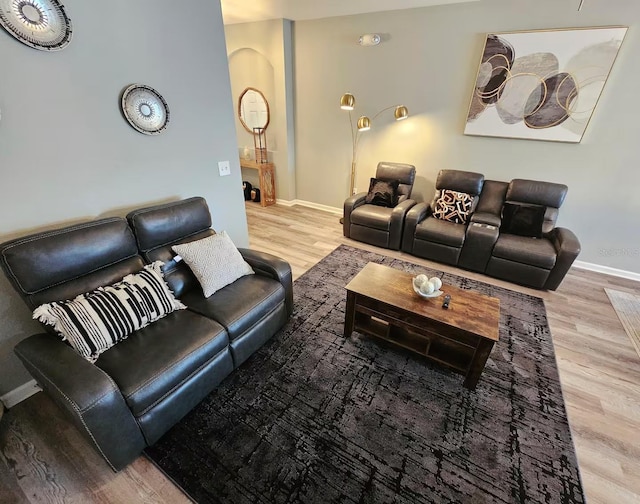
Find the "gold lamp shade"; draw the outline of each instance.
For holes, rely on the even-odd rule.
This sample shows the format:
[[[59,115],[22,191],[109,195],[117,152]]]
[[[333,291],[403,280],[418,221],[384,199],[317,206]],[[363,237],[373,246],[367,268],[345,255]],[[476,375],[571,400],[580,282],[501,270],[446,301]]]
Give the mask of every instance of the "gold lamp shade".
[[[362,116],[358,119],[357,123],[357,127],[358,131],[367,131],[371,128],[371,123],[370,119],[366,116]]]
[[[341,109],[346,110],[353,110],[355,105],[355,98],[352,94],[348,93],[346,93],[341,97],[340,104]]]
[[[397,121],[406,119],[408,116],[408,110],[404,105],[400,105],[396,107],[394,112],[394,116]]]

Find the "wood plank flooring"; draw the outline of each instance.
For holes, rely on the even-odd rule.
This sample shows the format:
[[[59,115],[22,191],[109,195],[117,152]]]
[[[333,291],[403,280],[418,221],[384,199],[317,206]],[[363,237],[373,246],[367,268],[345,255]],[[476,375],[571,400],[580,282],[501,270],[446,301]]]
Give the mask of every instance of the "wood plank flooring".
[[[557,292],[541,292],[414,257],[404,253],[385,250],[343,238],[337,215],[299,206],[289,207],[278,205],[263,208],[248,201],[247,212],[251,247],[276,254],[290,261],[295,279],[342,243],[396,257],[412,262],[538,296],[544,298],[554,344],[568,415],[588,504],[632,504],[640,502],[640,360],[608,300],[603,287],[638,293],[640,283],[573,268]],[[44,394],[40,393],[17,405],[4,415],[0,424],[0,503],[176,503],[191,501],[143,456],[119,473],[113,473]]]

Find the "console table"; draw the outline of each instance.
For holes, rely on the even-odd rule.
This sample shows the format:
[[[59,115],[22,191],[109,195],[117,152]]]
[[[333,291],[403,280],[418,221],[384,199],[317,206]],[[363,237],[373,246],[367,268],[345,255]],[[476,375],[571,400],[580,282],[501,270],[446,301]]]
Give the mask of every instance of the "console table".
[[[275,204],[276,203],[275,184],[275,167],[273,163],[259,163],[253,160],[249,160],[240,158],[240,164],[241,168],[255,169],[258,170],[260,195],[260,203],[262,207]]]

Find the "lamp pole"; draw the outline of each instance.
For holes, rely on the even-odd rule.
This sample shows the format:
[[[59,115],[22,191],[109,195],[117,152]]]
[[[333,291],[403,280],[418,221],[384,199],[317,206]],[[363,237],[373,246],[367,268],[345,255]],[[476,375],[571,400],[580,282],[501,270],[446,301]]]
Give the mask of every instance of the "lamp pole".
[[[354,133],[352,114],[349,110],[349,117],[350,125],[352,140],[352,158],[350,180],[350,185],[349,196],[354,195],[355,177],[356,169],[357,153],[357,149],[359,137],[360,130],[358,128]]]

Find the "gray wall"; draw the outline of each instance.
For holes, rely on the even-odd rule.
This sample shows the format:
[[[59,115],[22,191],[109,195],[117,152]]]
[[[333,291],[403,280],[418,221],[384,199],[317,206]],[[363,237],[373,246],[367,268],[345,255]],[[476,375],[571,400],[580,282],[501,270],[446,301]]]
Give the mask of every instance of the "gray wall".
[[[239,96],[248,87],[258,88],[265,96],[270,106],[270,122],[266,131],[269,160],[275,163],[276,171],[276,197],[282,200],[290,200],[295,198],[294,136],[293,119],[293,88],[291,43],[292,45],[292,21],[279,19],[260,22],[229,25],[225,26],[225,32],[228,54],[233,99],[236,112]],[[250,147],[252,158],[254,144],[253,135],[247,132],[236,116],[236,125],[240,154],[245,146]],[[257,171],[243,168],[243,180],[247,180],[254,185],[258,184]]]
[[[392,109],[378,117],[372,129],[361,137],[356,187],[365,191],[379,161],[395,161],[416,164],[418,178],[413,195],[428,201],[433,194],[436,175],[440,169],[458,169],[482,172],[488,179],[507,180],[518,177],[567,183],[569,193],[560,214],[559,225],[572,229],[584,245],[580,260],[640,274],[640,198],[636,195],[640,184],[640,150],[637,146],[640,130],[636,95],[640,84],[638,25],[640,21],[640,3],[635,0],[587,0],[581,13],[577,11],[578,1],[536,0],[485,0],[475,3],[295,22],[296,136],[297,198],[340,208],[348,192],[351,152],[348,113],[339,108],[339,97],[348,90],[356,96],[355,118],[364,113],[370,116],[386,106],[404,102],[411,114],[408,120],[395,124]],[[582,143],[573,144],[466,136],[462,135],[485,33],[490,32],[606,25],[631,26]],[[361,47],[356,42],[362,33],[382,33],[383,43],[375,47]]]
[[[0,108],[3,114],[0,123],[0,241],[79,220],[111,215],[124,215],[129,209],[200,194],[208,200],[216,229],[226,229],[239,247],[248,244],[224,34],[219,3],[206,0],[191,0],[189,9],[176,8],[176,2],[168,0],[113,1],[98,13],[95,2],[68,0],[64,3],[75,30],[71,44],[61,52],[49,53],[30,49],[0,30]],[[40,329],[2,275],[0,279],[0,396],[31,378],[11,354],[15,343]],[[145,136],[132,129],[120,114],[119,101],[122,90],[131,83],[144,83],[157,89],[169,103],[171,118],[167,131],[158,136]],[[223,178],[218,175],[218,160],[231,160],[232,175]]]

